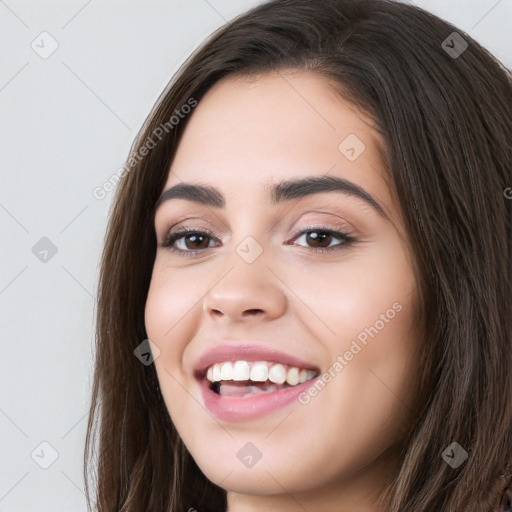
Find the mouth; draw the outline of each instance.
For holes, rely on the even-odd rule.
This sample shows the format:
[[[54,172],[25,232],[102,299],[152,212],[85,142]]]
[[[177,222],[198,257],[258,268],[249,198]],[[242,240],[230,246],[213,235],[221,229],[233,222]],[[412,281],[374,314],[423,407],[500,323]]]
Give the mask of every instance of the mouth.
[[[206,379],[210,390],[220,396],[241,398],[245,398],[274,392],[298,386],[312,379],[318,375],[318,371],[267,361],[254,361],[238,360],[234,362],[227,361],[210,365],[206,371]]]
[[[194,374],[199,384],[205,407],[217,419],[231,422],[257,419],[298,401],[299,395],[309,389],[320,375],[320,370],[316,367],[302,362],[295,358],[272,351],[258,350],[242,354],[239,346],[235,351],[216,351],[216,355],[211,354],[202,359],[200,370],[197,366]],[[264,352],[267,358],[262,357]]]

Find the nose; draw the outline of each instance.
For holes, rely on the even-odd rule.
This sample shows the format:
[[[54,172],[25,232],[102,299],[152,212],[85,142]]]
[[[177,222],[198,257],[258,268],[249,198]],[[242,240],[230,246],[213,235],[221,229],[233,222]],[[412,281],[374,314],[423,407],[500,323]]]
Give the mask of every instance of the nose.
[[[286,311],[287,299],[283,289],[284,285],[277,275],[274,269],[270,269],[265,263],[263,259],[250,264],[243,261],[237,262],[231,260],[233,264],[229,268],[204,297],[203,304],[203,310],[206,316],[215,322],[229,323],[246,322],[255,320],[268,321],[280,317]]]

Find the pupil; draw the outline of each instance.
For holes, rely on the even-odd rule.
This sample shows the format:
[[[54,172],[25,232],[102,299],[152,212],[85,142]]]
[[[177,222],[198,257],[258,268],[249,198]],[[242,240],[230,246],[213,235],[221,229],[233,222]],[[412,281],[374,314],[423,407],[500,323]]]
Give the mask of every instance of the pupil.
[[[316,247],[325,248],[329,246],[329,240],[330,235],[326,233],[318,234],[318,232],[311,231],[313,232],[308,232],[307,236],[308,242],[313,241],[313,247]],[[318,245],[319,240],[321,242],[319,243],[325,242],[326,238],[328,240],[327,244],[322,245]]]
[[[207,242],[207,237],[205,237],[201,235],[190,235],[186,238],[191,241],[193,242],[191,243],[197,243],[198,240],[200,244],[201,238],[204,243],[205,239]],[[190,249],[190,247],[188,247],[188,242],[186,247]],[[207,246],[209,244],[206,244],[206,248]],[[197,249],[198,247],[196,246],[195,248]],[[198,248],[202,248],[204,247],[200,247]]]

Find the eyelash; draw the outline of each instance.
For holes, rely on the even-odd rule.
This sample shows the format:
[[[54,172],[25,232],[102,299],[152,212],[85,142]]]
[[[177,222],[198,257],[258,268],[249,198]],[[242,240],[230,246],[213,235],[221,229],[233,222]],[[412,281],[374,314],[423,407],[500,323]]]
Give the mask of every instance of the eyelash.
[[[167,248],[168,250],[181,256],[194,256],[206,249],[192,250],[184,250],[173,247],[174,243],[188,235],[194,234],[199,235],[205,235],[214,240],[219,241],[212,232],[206,229],[199,229],[195,230],[187,227],[182,227],[175,231],[166,235],[161,246]],[[341,240],[341,243],[333,246],[322,248],[312,248],[304,247],[309,251],[315,253],[322,253],[328,251],[341,250],[357,242],[357,239],[343,232],[337,231],[321,226],[307,226],[293,235],[292,239],[295,239],[297,235],[302,235],[311,232],[316,232],[330,235]]]

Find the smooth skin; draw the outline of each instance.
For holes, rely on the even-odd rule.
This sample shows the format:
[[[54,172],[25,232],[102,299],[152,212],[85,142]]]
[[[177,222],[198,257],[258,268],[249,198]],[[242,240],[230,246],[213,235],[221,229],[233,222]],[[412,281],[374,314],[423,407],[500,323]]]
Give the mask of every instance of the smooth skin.
[[[208,479],[227,490],[229,512],[269,511],[376,512],[384,509],[376,503],[379,493],[398,471],[400,443],[411,420],[415,396],[413,383],[418,372],[419,335],[415,321],[418,293],[408,241],[381,157],[383,144],[370,119],[336,92],[326,80],[310,72],[289,70],[252,77],[228,77],[211,88],[192,113],[171,166],[164,190],[182,182],[213,185],[227,198],[223,209],[179,198],[162,202],[155,215],[155,227],[158,246],[145,312],[147,335],[161,352],[155,363],[163,396],[170,415],[191,455]],[[402,307],[307,404],[296,402],[251,421],[218,421],[206,409],[192,368],[203,351],[214,344],[248,342],[273,347],[318,366],[325,373],[360,333],[377,322],[396,302]],[[272,206],[265,188],[293,178],[325,175],[347,179],[365,190],[383,207],[386,217],[362,199],[341,192],[323,192]],[[162,244],[167,233],[183,227],[196,231],[209,230],[215,236],[200,243],[189,234],[174,243],[175,248],[189,253],[173,252]],[[323,247],[338,247],[318,252],[319,241],[306,235],[310,226],[346,233],[357,240],[347,245],[334,235],[324,237]],[[264,250],[252,264],[243,260],[235,248],[250,235]],[[351,161],[338,146],[351,133],[366,145],[359,157]],[[236,453],[249,441],[262,453],[262,458],[250,469],[239,460]]]

